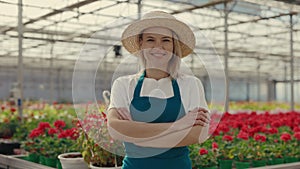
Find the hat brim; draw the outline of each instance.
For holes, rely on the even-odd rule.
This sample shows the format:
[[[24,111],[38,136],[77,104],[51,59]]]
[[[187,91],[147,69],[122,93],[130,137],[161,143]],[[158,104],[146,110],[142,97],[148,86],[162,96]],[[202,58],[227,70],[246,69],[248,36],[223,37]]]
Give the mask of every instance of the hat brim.
[[[139,34],[144,30],[151,27],[163,27],[172,30],[178,36],[180,44],[182,54],[182,58],[190,54],[193,50],[195,46],[195,38],[194,34],[190,28],[189,26],[188,26],[184,23],[175,19],[163,18],[149,18],[151,19],[146,19],[137,21],[128,26],[124,31],[122,35],[122,39],[121,40],[123,45],[128,51],[129,52],[134,54],[138,52],[140,50],[139,43]]]

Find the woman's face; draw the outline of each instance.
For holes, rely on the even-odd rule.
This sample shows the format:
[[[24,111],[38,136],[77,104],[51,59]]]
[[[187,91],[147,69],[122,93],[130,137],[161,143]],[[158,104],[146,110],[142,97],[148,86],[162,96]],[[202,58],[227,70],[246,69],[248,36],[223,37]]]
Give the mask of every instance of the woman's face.
[[[168,29],[159,27],[153,27],[151,28],[145,29],[142,35],[142,39],[140,41],[140,47],[146,60],[146,68],[155,68],[166,71],[168,64],[168,63],[172,57],[174,45],[173,44],[172,31]]]

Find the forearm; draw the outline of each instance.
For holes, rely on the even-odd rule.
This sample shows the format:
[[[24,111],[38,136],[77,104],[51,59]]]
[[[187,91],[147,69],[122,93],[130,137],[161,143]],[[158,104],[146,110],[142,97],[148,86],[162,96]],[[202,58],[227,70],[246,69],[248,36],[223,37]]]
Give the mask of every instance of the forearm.
[[[111,111],[109,114],[108,121],[109,131],[111,136],[115,139],[116,139],[129,142],[134,142],[150,140],[175,131],[176,130],[173,125],[173,123],[151,123],[132,121],[128,120],[124,120],[118,115],[116,111]]]
[[[167,130],[169,132],[174,131],[171,129],[172,123],[149,123],[132,121],[124,120],[114,120],[109,123],[109,128],[111,133],[115,139],[123,140],[124,141],[133,142],[147,140],[155,138],[160,136],[166,134]]]
[[[205,141],[207,139],[208,135],[208,126],[203,127],[201,126],[193,126],[193,127],[170,133],[166,135],[164,135],[158,138],[146,140],[146,141],[137,142],[134,144],[145,147],[166,148],[169,148],[187,146],[192,144],[201,143]]]
[[[171,123],[151,123],[139,122],[128,120],[124,120],[125,114],[129,113],[119,112],[115,109],[111,109],[108,115],[108,122],[110,135],[115,139],[134,143],[155,140],[159,141],[160,139],[165,140],[163,139],[170,140],[178,140],[178,138],[184,138],[182,143],[177,146],[190,144],[194,143],[198,138],[192,138],[196,135],[200,135],[201,130],[197,128],[197,125],[204,125],[203,118],[203,113],[198,113],[199,108],[195,108],[195,109],[191,111],[181,119],[175,122]],[[190,135],[186,138],[185,137],[186,135]],[[194,125],[196,127],[190,127]]]

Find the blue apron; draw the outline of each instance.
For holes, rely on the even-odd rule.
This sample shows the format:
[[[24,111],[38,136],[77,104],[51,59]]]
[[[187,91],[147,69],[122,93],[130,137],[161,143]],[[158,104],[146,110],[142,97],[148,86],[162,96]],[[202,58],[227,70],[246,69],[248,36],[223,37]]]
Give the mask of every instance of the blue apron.
[[[184,107],[181,101],[180,91],[176,80],[172,79],[172,84],[174,96],[166,99],[164,99],[153,97],[141,97],[140,94],[144,79],[145,75],[145,71],[139,79],[135,89],[133,98],[129,107],[132,119],[132,120],[141,122],[154,123],[158,123],[173,122],[185,115]],[[171,148],[158,148],[144,147],[138,146],[132,143],[124,142],[126,153],[123,163],[122,169],[191,169],[191,161],[189,157],[189,151],[187,146]]]

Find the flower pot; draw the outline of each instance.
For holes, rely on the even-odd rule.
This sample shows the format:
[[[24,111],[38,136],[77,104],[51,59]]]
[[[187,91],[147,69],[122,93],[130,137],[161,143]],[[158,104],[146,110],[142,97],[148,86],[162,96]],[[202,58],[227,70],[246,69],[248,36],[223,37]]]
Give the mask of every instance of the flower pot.
[[[35,153],[31,153],[30,155],[29,153],[28,159],[29,161],[37,163],[39,162],[39,155],[38,155]]]
[[[122,167],[121,166],[115,167],[99,167],[95,166],[92,164],[90,164],[90,169],[121,169]]]
[[[45,165],[51,167],[56,167],[57,165],[57,159],[55,158],[45,158]]]
[[[9,140],[0,140],[0,154],[11,155],[15,154],[14,153],[14,149],[20,148],[20,143]]]
[[[270,161],[270,165],[275,165],[284,163],[284,159],[282,158],[272,158]]]
[[[254,160],[253,162],[252,160],[252,165],[253,167],[257,167],[266,166],[266,162],[268,161],[264,160]]]
[[[201,167],[198,169],[218,169],[218,167],[216,166],[212,166],[208,167]]]
[[[39,163],[43,165],[47,165],[46,164],[45,160],[46,162],[46,157],[41,155],[39,158]]]
[[[63,169],[61,163],[59,159],[57,162],[57,169]]]
[[[60,161],[61,165],[63,169],[88,169],[88,165],[85,162],[81,154],[82,153],[77,152],[73,152],[69,153],[60,154],[58,157],[58,158]]]
[[[232,162],[234,161],[230,160],[226,160],[220,159],[219,161],[219,165],[220,169],[232,169]]]
[[[250,168],[250,162],[240,161],[235,161],[235,165],[236,169],[243,169]]]
[[[284,157],[284,162],[287,163],[291,163],[296,162],[299,160],[295,157]]]

